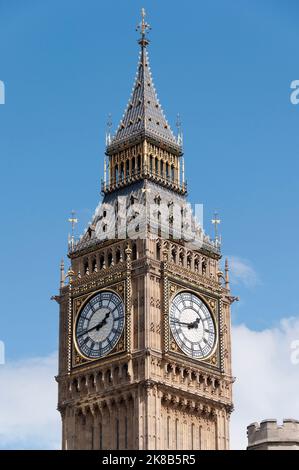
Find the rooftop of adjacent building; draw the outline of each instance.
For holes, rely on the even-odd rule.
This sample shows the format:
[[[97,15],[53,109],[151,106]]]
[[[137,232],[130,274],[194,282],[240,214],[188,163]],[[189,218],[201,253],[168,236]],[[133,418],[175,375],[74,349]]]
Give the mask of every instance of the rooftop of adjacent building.
[[[285,444],[292,444],[299,448],[299,421],[294,419],[284,419],[282,424],[278,424],[277,419],[269,419],[261,421],[260,423],[255,422],[251,424],[247,427],[248,444],[248,448],[260,446],[264,444],[270,444],[274,445]]]

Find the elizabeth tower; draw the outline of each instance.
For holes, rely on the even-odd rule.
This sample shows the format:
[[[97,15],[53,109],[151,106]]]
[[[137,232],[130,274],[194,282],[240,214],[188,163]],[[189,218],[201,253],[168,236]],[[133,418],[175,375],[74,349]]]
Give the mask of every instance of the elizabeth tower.
[[[69,243],[70,267],[65,277],[63,263],[61,267],[60,295],[55,297],[60,306],[59,339],[58,408],[62,417],[62,449],[229,449],[229,420],[232,406],[231,345],[230,306],[234,298],[230,295],[227,262],[224,275],[219,268],[221,255],[218,237],[212,240],[204,233],[202,226],[192,214],[187,199],[181,131],[175,136],[166,120],[155,90],[149,64],[148,49],[148,26],[143,13],[140,29],[140,52],[135,82],[129,102],[116,133],[112,137],[108,132],[102,187],[103,199],[83,236],[78,241],[71,237]]]

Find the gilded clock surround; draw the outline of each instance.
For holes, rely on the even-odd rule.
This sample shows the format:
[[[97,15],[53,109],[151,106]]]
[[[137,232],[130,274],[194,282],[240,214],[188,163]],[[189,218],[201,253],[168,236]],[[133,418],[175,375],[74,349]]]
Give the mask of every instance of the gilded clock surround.
[[[75,365],[82,364],[89,361],[98,361],[100,358],[92,358],[84,355],[80,349],[77,343],[76,334],[76,328],[77,322],[81,312],[87,303],[94,297],[98,294],[102,292],[111,292],[117,294],[121,299],[125,306],[125,287],[123,282],[119,284],[113,285],[111,286],[115,289],[109,288],[101,289],[89,295],[84,295],[74,299],[74,305],[73,309],[74,313],[73,328],[72,326],[73,336],[73,354]],[[123,352],[126,350],[126,320],[124,320],[124,327],[121,335],[114,348],[106,355],[109,356]],[[126,312],[124,312],[125,318],[126,316]]]
[[[206,306],[212,318],[214,324],[215,330],[215,339],[213,347],[211,351],[208,355],[200,359],[189,357],[191,360],[205,362],[205,361],[212,364],[217,365],[217,356],[219,356],[216,351],[219,346],[219,327],[217,306],[217,299],[206,295],[199,290],[193,290],[182,288],[178,284],[176,289],[169,297],[169,306],[171,306],[173,299],[180,293],[191,292],[189,293],[194,294],[201,299]],[[169,334],[168,332],[169,343],[166,349],[171,352],[185,356],[184,352],[180,348],[176,343],[176,341],[173,336],[169,322],[169,314],[168,317],[168,326]],[[165,315],[165,320],[167,318]],[[171,292],[171,286],[170,289]],[[166,330],[166,324],[165,327]]]
[[[221,351],[222,343],[220,332],[221,302],[220,298],[211,294],[209,295],[206,290],[199,289],[195,284],[194,286],[190,283],[182,283],[179,279],[166,282],[166,275],[165,278],[165,282],[167,286],[164,291],[164,304],[168,309],[164,315],[164,329],[165,333],[164,335],[165,353],[174,354],[185,358],[185,354],[181,351],[172,335],[169,323],[169,307],[171,304],[172,300],[178,293],[188,291],[197,295],[208,307],[214,321],[216,333],[216,344],[215,344],[212,352],[207,357],[200,359],[200,363],[206,363],[208,367],[214,367],[217,369],[221,369],[220,351]],[[189,358],[190,361],[198,362],[198,359]]]
[[[212,240],[203,234],[202,243],[193,247],[184,239],[175,239],[173,233],[166,237],[153,232],[148,221],[135,228],[135,237],[117,238],[108,236],[112,227],[111,222],[105,218],[105,210],[100,208],[80,240],[71,239],[68,256],[71,264],[66,277],[62,263],[59,295],[55,297],[60,306],[59,330],[58,408],[62,419],[62,449],[229,449],[229,421],[232,410],[232,388],[230,306],[236,298],[231,295],[229,284],[229,270],[227,262],[223,274],[220,267],[221,253],[218,239]],[[110,203],[118,217],[118,196],[124,197],[128,208],[153,206],[158,213],[160,201],[167,203],[170,209],[176,203],[184,210],[187,202],[181,132],[177,137],[172,133],[157,97],[149,67],[147,25],[142,17],[137,77],[126,112],[114,136],[108,135],[105,164],[103,186],[103,207]],[[120,295],[124,302],[125,322],[122,336],[113,351],[98,360],[84,357],[75,348],[74,334],[77,317],[85,302],[102,290],[110,290]],[[218,339],[215,349],[209,357],[200,360],[188,357],[176,347],[169,325],[169,307],[172,298],[180,291],[189,291],[199,296],[208,307],[214,319]],[[100,240],[95,234],[98,226],[108,235]],[[202,233],[202,228],[197,227],[197,234]]]

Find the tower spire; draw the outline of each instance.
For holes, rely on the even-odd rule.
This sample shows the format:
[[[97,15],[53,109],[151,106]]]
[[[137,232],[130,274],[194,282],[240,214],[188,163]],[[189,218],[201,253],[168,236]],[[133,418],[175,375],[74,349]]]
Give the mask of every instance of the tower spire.
[[[148,32],[151,28],[145,19],[145,10],[142,8],[141,21],[136,29],[140,33],[140,37],[138,41],[141,47],[138,63],[136,79],[133,88],[127,107],[115,134],[111,138],[111,143],[107,142],[106,154],[109,155],[131,142],[141,141],[145,138],[169,148],[178,155],[182,155],[182,147],[177,141],[167,121],[156,93],[150,68],[147,47],[149,43]]]

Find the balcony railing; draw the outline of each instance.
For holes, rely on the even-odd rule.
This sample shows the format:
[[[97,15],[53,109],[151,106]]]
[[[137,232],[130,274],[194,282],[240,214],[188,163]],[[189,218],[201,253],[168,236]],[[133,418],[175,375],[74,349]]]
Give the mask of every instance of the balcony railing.
[[[129,172],[120,175],[116,177],[112,177],[108,182],[101,181],[101,189],[102,193],[108,193],[115,190],[141,179],[148,179],[158,183],[164,186],[179,192],[183,194],[187,194],[187,181],[179,182],[174,176],[170,176],[164,173],[158,172],[152,169],[149,169],[144,166],[143,168],[138,168],[134,169]]]

